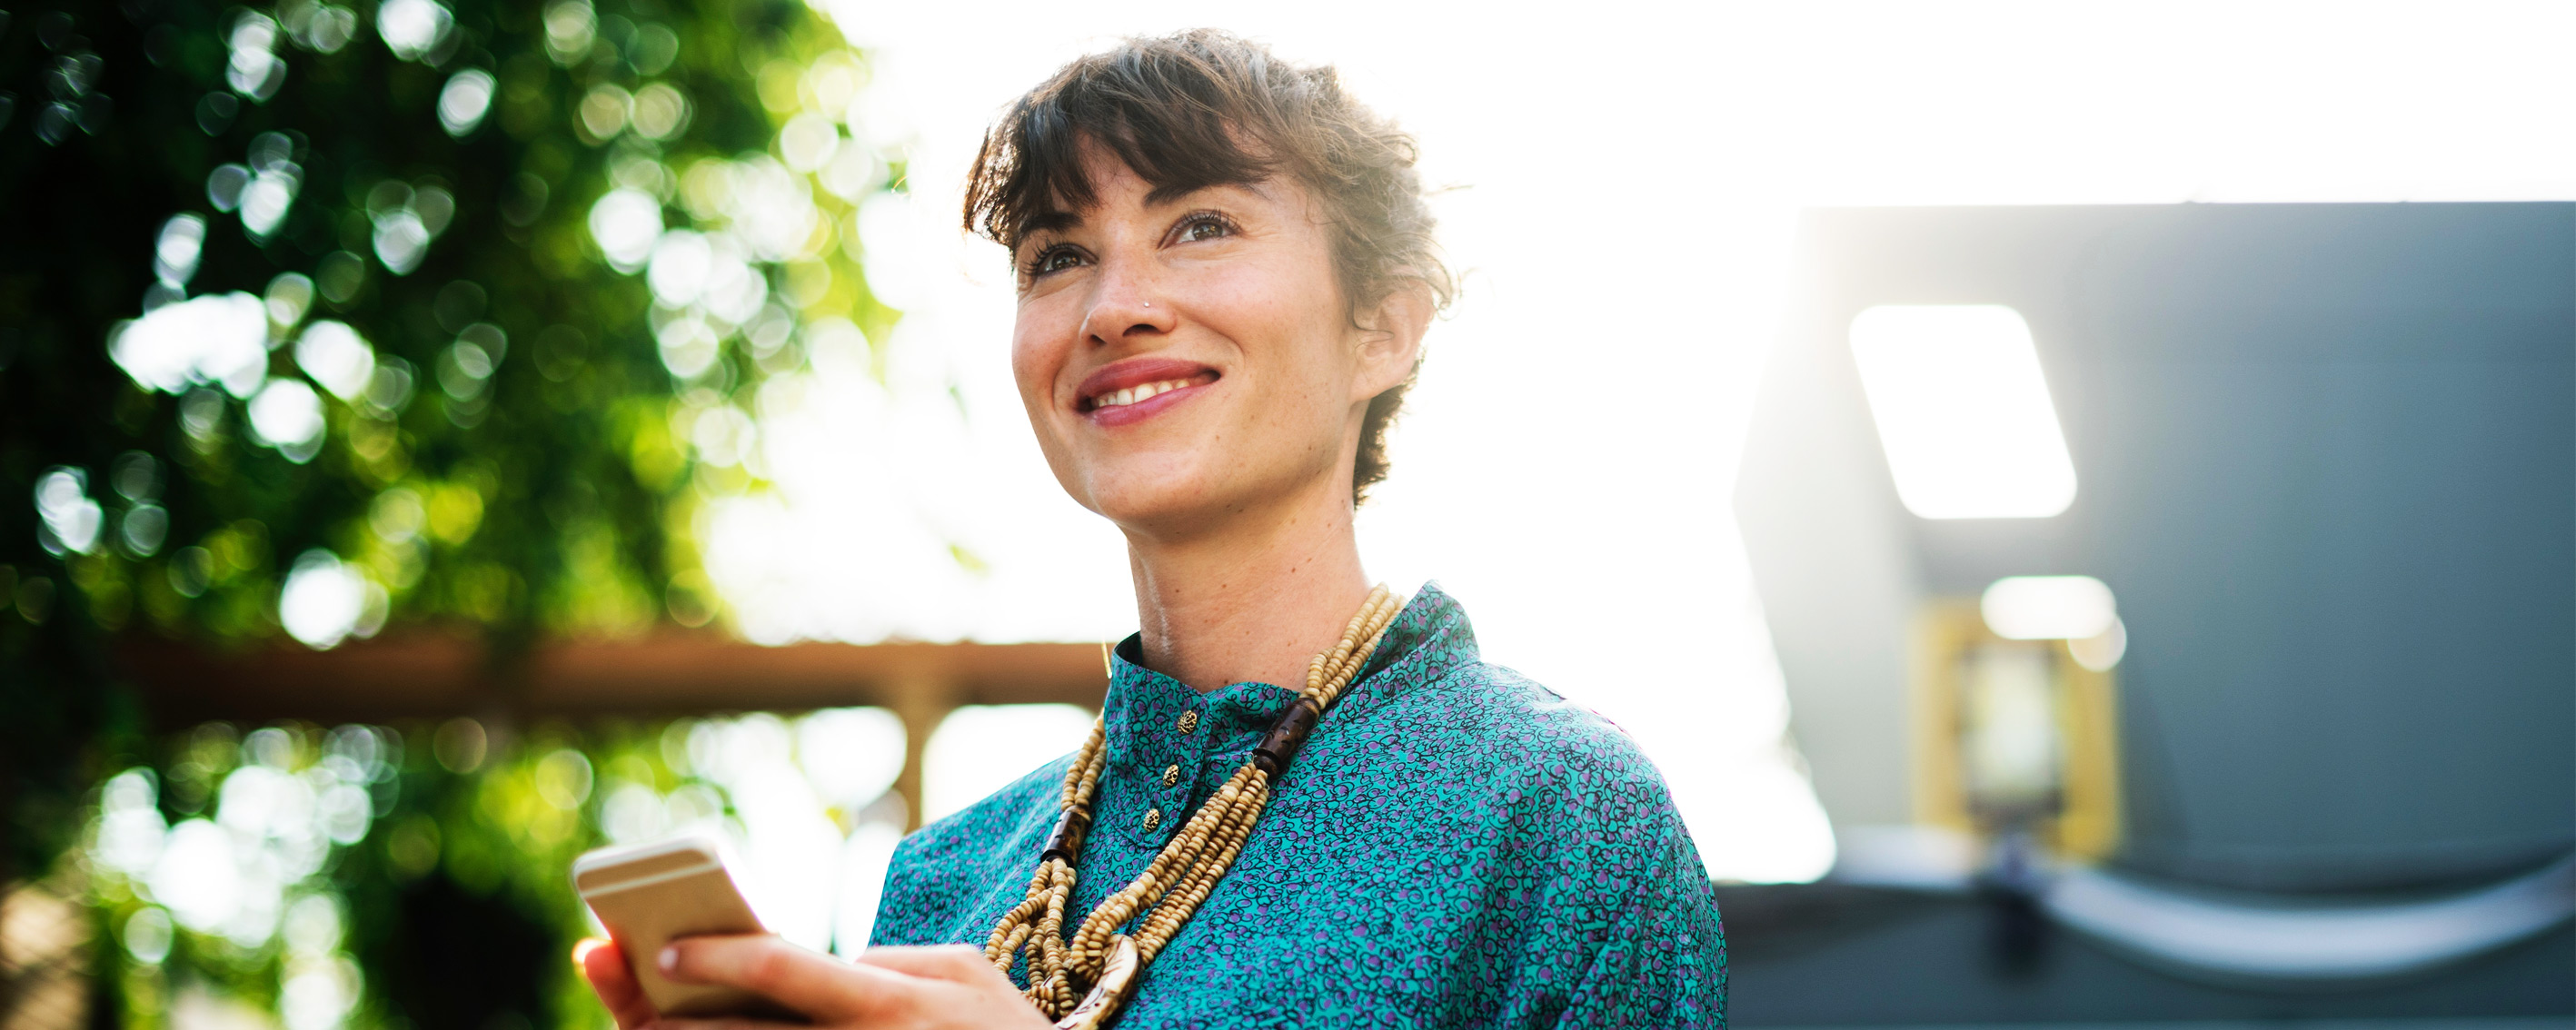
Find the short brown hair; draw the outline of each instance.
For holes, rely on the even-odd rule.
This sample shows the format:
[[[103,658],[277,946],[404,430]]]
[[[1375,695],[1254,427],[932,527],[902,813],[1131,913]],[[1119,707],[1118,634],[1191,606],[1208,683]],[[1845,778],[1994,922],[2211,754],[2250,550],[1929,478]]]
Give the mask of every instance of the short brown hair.
[[[1332,219],[1332,255],[1350,318],[1402,288],[1427,287],[1441,309],[1455,297],[1455,282],[1438,255],[1431,212],[1415,166],[1419,151],[1413,138],[1345,93],[1331,66],[1298,66],[1278,60],[1262,45],[1217,30],[1197,29],[1167,36],[1129,38],[1115,48],[1075,60],[1021,98],[987,134],[969,178],[964,208],[965,228],[1014,249],[1039,220],[1064,206],[1087,207],[1097,195],[1081,166],[1080,148],[1085,139],[1104,146],[1162,196],[1290,174],[1324,204]],[[1412,374],[1369,402],[1351,488],[1355,505],[1388,473],[1385,436],[1415,378]]]

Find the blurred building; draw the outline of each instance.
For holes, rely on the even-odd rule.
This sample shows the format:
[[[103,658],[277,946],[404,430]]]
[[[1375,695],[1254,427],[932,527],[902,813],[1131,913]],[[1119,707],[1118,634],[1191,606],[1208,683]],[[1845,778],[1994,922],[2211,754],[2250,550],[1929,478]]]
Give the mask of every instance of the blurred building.
[[[1820,210],[1802,228],[1807,290],[1766,373],[1735,503],[1821,799],[1835,823],[1841,862],[1826,883],[1728,891],[1737,1021],[1759,1025],[2426,1017],[2569,1017],[2576,1004],[2576,596],[2576,204],[2328,204]]]

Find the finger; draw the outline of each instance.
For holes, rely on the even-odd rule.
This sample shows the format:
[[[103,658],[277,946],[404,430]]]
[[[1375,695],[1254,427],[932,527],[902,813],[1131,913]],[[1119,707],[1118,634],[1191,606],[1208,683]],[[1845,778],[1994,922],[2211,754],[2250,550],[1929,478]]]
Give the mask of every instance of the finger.
[[[907,995],[890,994],[879,1018],[908,1014],[925,1024],[995,1027],[1018,1026],[1041,1030],[1052,1024],[1024,999],[1020,988],[971,946],[954,945],[933,947],[889,946],[871,948],[858,955],[859,969],[880,968],[905,977],[922,989]]]
[[[577,944],[573,953],[573,959],[621,1030],[636,1030],[652,1022],[657,1014],[645,996],[621,949],[612,942],[592,937]]]
[[[881,967],[913,976],[946,981],[970,983],[998,977],[1002,975],[980,950],[966,945],[941,946],[880,946],[866,949],[856,958],[859,963]]]
[[[733,986],[768,997],[792,1009],[823,1021],[861,1015],[893,995],[916,995],[922,986],[904,975],[887,969],[855,965],[793,945],[773,935],[698,936],[671,943],[658,956],[664,976],[685,982]]]

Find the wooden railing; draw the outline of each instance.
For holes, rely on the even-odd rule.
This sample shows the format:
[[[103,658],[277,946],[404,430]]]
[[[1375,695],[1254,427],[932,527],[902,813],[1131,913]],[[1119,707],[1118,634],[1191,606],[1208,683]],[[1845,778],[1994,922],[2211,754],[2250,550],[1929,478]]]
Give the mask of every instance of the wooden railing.
[[[423,633],[356,642],[322,652],[287,643],[227,653],[155,640],[130,641],[120,648],[119,663],[144,694],[154,721],[173,727],[216,719],[242,721],[383,722],[468,716],[488,720],[664,716],[878,704],[896,713],[906,729],[907,753],[897,788],[916,827],[922,811],[921,756],[929,735],[952,709],[969,704],[1066,703],[1097,709],[1106,681],[1099,644],[796,644],[769,648],[712,634],[674,632],[632,640],[552,641],[511,653],[469,636]]]

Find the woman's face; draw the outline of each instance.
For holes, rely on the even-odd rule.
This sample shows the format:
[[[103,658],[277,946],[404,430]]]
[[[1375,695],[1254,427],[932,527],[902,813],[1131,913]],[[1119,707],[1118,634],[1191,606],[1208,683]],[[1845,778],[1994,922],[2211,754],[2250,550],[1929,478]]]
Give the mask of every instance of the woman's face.
[[[1232,516],[1313,500],[1320,489],[1346,501],[1362,415],[1368,399],[1401,381],[1411,368],[1422,325],[1386,332],[1354,327],[1339,288],[1322,213],[1302,187],[1286,176],[1247,186],[1217,186],[1163,199],[1117,159],[1094,147],[1085,160],[1098,203],[1029,234],[1016,250],[1020,292],[1013,348],[1014,374],[1043,451],[1060,482],[1073,498],[1134,534],[1179,540],[1215,529]],[[1358,321],[1382,324],[1382,312],[1364,312]]]

